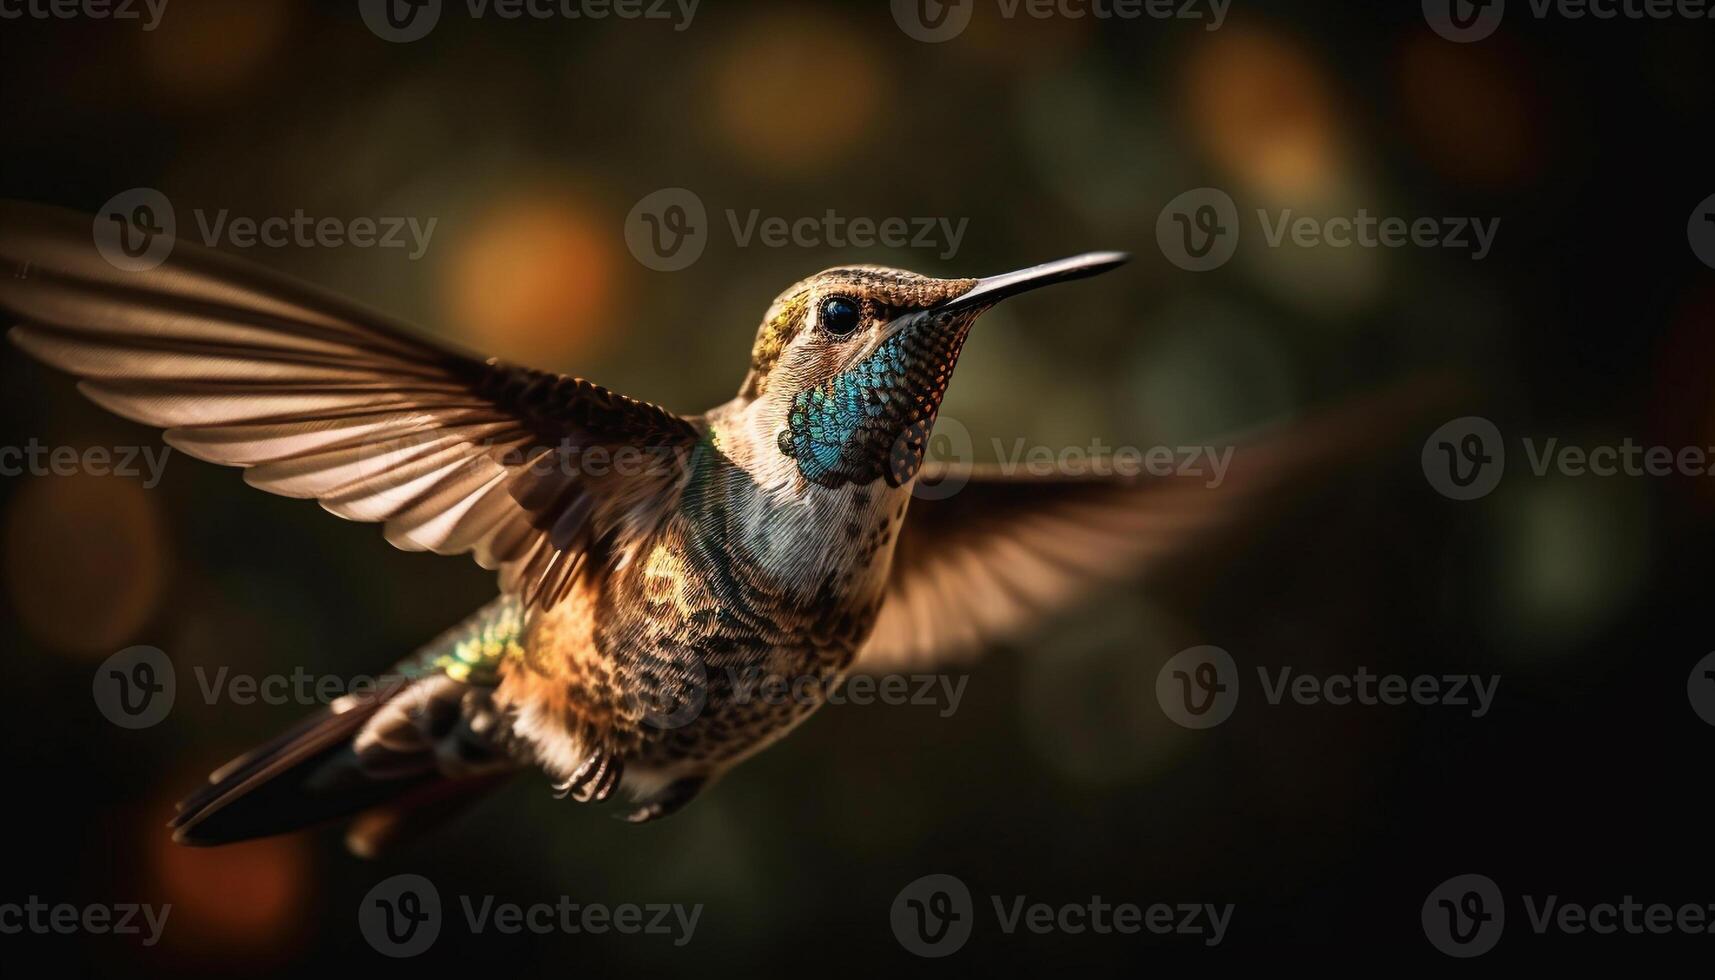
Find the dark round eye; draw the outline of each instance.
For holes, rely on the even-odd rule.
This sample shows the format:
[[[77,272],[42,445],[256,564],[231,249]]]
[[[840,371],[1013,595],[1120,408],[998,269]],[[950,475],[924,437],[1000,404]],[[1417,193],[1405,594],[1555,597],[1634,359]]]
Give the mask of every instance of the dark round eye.
[[[855,300],[840,295],[825,299],[821,304],[819,320],[820,326],[833,336],[843,338],[852,334],[858,328],[861,318],[861,308]]]

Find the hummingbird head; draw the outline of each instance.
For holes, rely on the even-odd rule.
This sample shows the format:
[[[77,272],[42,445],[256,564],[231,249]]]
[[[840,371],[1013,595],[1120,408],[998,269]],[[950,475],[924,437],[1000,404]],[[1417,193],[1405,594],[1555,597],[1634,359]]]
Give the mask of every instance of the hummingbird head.
[[[877,265],[831,268],[793,285],[776,299],[762,322],[739,400],[774,433],[774,450],[793,462],[802,478],[819,486],[865,485],[880,477],[896,488],[914,477],[957,360],[974,320],[1002,299],[1049,284],[1099,274],[1127,261],[1121,252],[1087,254],[984,279],[939,279]]]

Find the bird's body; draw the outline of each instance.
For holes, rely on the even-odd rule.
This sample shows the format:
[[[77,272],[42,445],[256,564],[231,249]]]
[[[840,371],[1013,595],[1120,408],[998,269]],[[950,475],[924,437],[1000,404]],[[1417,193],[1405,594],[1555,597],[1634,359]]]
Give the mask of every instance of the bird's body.
[[[520,769],[539,766],[562,794],[584,802],[623,792],[637,801],[631,819],[663,817],[810,715],[850,671],[922,666],[970,651],[1069,602],[1088,586],[1167,553],[1288,472],[1326,458],[1342,433],[1322,433],[1323,446],[1265,447],[1217,493],[1199,481],[1071,476],[1037,479],[955,471],[959,492],[913,501],[929,433],[972,322],[998,300],[1037,286],[1105,271],[1124,257],[1095,254],[988,279],[938,279],[870,265],[831,269],[789,287],[764,315],[737,398],[703,414],[683,417],[582,380],[470,357],[420,339],[376,315],[210,250],[179,242],[168,266],[135,272],[101,258],[85,218],[32,205],[0,204],[0,308],[17,324],[11,338],[35,356],[84,377],[83,392],[123,416],[165,428],[170,443],[194,457],[245,468],[245,482],[276,493],[313,498],[343,518],[380,522],[396,547],[471,556],[500,574],[500,597],[398,665],[397,682],[351,697],[223,768],[180,806],[178,840],[221,844],[355,814],[353,848],[369,853],[421,830]]]

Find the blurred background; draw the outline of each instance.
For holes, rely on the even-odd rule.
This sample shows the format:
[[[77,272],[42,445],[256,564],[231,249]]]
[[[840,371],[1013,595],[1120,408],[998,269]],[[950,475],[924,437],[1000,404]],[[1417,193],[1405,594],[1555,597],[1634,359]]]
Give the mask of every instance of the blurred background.
[[[217,850],[177,848],[162,827],[174,801],[216,765],[307,714],[303,706],[205,703],[191,672],[374,674],[491,596],[493,578],[467,561],[395,552],[374,529],[247,489],[236,473],[173,455],[160,482],[93,476],[0,478],[0,634],[9,685],[0,901],[172,903],[159,946],[120,936],[0,935],[0,958],[79,972],[286,975],[382,960],[359,937],[355,909],[374,883],[399,871],[427,875],[444,896],[493,895],[501,902],[703,902],[696,938],[682,949],[653,936],[495,936],[444,927],[433,960],[522,970],[866,973],[918,963],[893,937],[888,910],[905,884],[936,871],[960,877],[979,900],[977,931],[946,967],[1095,969],[1310,953],[1326,960],[1439,959],[1418,922],[1425,894],[1455,873],[1487,873],[1506,891],[1598,900],[1715,901],[1706,786],[1712,731],[1687,705],[1687,672],[1713,646],[1706,623],[1715,478],[1534,477],[1519,442],[1715,446],[1715,274],[1688,247],[1686,222],[1715,186],[1697,136],[1710,122],[1715,36],[1702,23],[1536,19],[1516,10],[1490,39],[1457,45],[1432,32],[1417,4],[1314,4],[1236,0],[1218,31],[1199,21],[1005,17],[981,0],[962,36],[933,45],[908,37],[885,2],[704,3],[683,31],[667,20],[474,18],[455,2],[425,39],[390,44],[366,29],[354,2],[172,0],[156,30],[105,20],[0,21],[0,194],[95,212],[122,190],[152,186],[171,199],[186,238],[204,214],[435,219],[427,250],[261,246],[232,250],[409,320],[435,336],[694,413],[734,394],[763,309],[790,282],[833,263],[880,262],[942,275],[982,275],[1095,248],[1136,253],[1122,273],[1015,301],[983,320],[945,404],[984,457],[995,438],[1052,446],[1180,444],[1300,413],[1403,378],[1454,368],[1473,383],[1464,402],[1227,548],[1113,593],[972,665],[960,706],[832,706],[671,821],[633,829],[525,777],[441,834],[379,863],[350,858],[333,829]],[[1254,685],[1230,722],[1201,733],[1168,722],[1153,698],[1157,671],[1176,651],[1206,642],[1228,649],[1244,670],[1501,675],[1497,707],[1483,719],[1451,708],[1265,707]],[[1157,247],[1157,216],[1182,191],[1208,186],[1275,213],[1499,218],[1494,249],[1264,247],[1250,217],[1233,261],[1205,274],[1180,270]],[[1048,902],[1235,902],[1229,937],[1213,952],[1184,937],[1003,934],[984,908],[989,894]],[[155,446],[158,437],[83,402],[71,383],[7,347],[0,355],[0,446]],[[830,210],[847,217],[967,220],[960,247],[886,249],[740,241],[727,215],[819,219]],[[1515,454],[1496,492],[1468,503],[1436,494],[1418,462],[1423,438],[1447,417],[1489,417]],[[178,702],[166,722],[138,732],[108,724],[89,695],[96,665],[133,643],[163,648],[179,668]],[[708,209],[707,248],[681,271],[656,271],[627,248],[627,214],[661,188],[688,188]],[[1662,950],[1694,939],[1534,938],[1519,914],[1495,956]]]

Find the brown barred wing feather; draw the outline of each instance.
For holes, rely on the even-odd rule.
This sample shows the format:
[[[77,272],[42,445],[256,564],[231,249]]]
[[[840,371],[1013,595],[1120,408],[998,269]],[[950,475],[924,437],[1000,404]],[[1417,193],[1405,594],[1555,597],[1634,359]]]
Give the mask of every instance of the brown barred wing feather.
[[[700,433],[694,422],[583,380],[474,358],[426,340],[366,310],[211,249],[176,241],[167,262],[149,271],[125,271],[107,262],[94,247],[90,218],[33,204],[0,202],[0,312],[14,325],[10,338],[27,353],[83,378],[79,388],[100,405],[132,420],[163,427],[168,443],[199,459],[246,468],[245,481],[273,493],[315,499],[341,517],[384,524],[386,538],[401,549],[472,555],[484,567],[500,569],[506,587],[536,602],[551,602],[563,593],[587,551],[615,544],[646,523],[631,511],[670,494]]]

